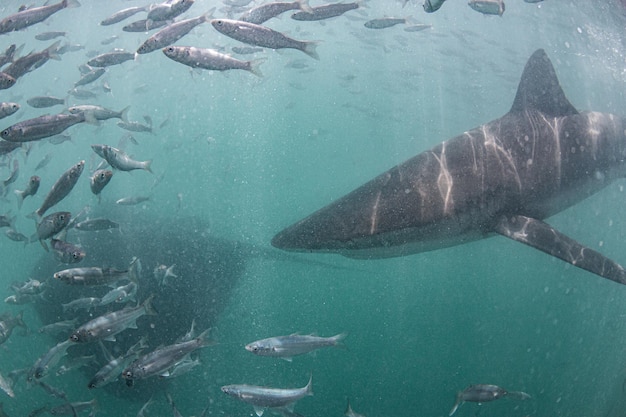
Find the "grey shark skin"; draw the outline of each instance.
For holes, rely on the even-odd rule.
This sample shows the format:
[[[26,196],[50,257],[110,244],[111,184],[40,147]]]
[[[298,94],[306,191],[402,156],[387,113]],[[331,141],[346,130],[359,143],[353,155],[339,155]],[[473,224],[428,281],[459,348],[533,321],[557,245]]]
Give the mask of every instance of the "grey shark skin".
[[[616,115],[594,112],[579,112],[567,101],[548,56],[541,48],[531,56],[525,67],[512,108],[502,117],[448,140],[382,174],[343,197],[282,231],[273,238],[272,245],[283,250],[314,252],[334,252],[350,257],[367,259],[400,256],[457,245],[499,234],[538,249],[578,267],[622,284],[626,284],[626,271],[617,263],[571,239],[542,221],[599,191],[616,179],[626,176],[626,141],[624,120]]]

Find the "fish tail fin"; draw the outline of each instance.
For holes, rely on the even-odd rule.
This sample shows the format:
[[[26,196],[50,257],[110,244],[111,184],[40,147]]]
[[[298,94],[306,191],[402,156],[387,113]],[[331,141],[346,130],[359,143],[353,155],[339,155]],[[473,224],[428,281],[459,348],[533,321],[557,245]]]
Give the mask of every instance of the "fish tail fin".
[[[308,0],[297,0],[297,2],[299,5],[300,10],[301,10],[307,13],[312,13],[314,12],[310,5]]]
[[[126,122],[128,122],[127,114],[131,106],[129,104],[128,106],[121,110],[120,113],[120,119]]]
[[[312,388],[312,374],[311,372],[309,380],[306,386],[305,387],[305,395],[309,396],[313,396],[314,394]]]
[[[210,339],[210,334],[211,328],[209,328],[205,330],[199,335],[195,338],[201,342],[201,346],[209,346],[217,344],[214,340]]]
[[[141,262],[139,258],[135,257],[133,257],[129,266],[129,272],[128,276],[130,280],[136,284],[138,284],[141,273]]]
[[[528,394],[524,392],[520,391],[509,391],[511,392],[507,392],[507,396],[511,397],[518,400],[525,400],[533,398]]]
[[[147,160],[149,161],[145,161],[143,165],[143,169],[153,174],[155,174],[154,173],[151,168],[152,160]]]
[[[214,7],[210,9],[207,12],[202,15],[203,21],[203,22],[207,22],[213,19],[213,13],[215,12],[216,8]]]
[[[262,64],[267,60],[264,58],[263,58],[255,60],[249,61],[250,65],[249,71],[253,74],[259,77],[263,77],[263,74],[259,68],[261,64]]]
[[[64,0],[64,7],[67,8],[74,8],[82,6],[78,0]]]
[[[17,197],[18,209],[21,209],[24,199],[24,195],[25,191],[17,190],[14,191],[14,192]]]
[[[144,302],[143,304],[147,315],[157,315],[158,313],[154,308],[152,304],[152,300],[154,299],[155,295],[156,294],[151,294]]]
[[[449,417],[451,417],[458,409],[463,402],[462,399],[462,392],[458,392],[457,394],[455,403],[449,414]]]
[[[26,329],[27,329],[27,326],[23,320],[23,311],[20,311],[16,317],[15,317],[17,325],[18,325]]]
[[[354,415],[354,411],[352,410],[349,398],[348,396],[347,400],[347,404],[346,409],[344,413],[345,416],[352,416]]]
[[[331,341],[333,346],[345,347],[342,341],[347,337],[348,333],[347,332],[343,332],[341,333],[331,337],[330,340]]]
[[[317,60],[319,60],[320,59],[318,54],[316,50],[318,43],[319,42],[313,41],[306,41],[302,50],[304,52],[311,57]]]
[[[61,58],[58,54],[59,44],[60,46],[61,41],[59,40],[44,50],[44,51],[50,59],[59,60],[60,62]]]

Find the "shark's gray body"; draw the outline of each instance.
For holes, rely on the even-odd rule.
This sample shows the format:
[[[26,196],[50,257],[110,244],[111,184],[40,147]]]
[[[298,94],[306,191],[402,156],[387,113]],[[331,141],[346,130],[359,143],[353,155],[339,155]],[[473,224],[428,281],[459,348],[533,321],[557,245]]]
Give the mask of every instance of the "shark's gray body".
[[[375,258],[399,256],[461,244],[497,233],[529,245],[577,266],[614,281],[626,284],[626,271],[613,261],[567,237],[542,221],[602,189],[614,180],[626,176],[626,140],[624,119],[615,115],[593,112],[579,113],[569,102],[560,86],[551,62],[543,50],[538,50],[527,61],[511,111],[502,117],[442,143],[430,150],[416,156],[375,178],[352,192],[279,233],[272,240],[273,246],[287,250],[318,252],[333,252],[356,258]]]

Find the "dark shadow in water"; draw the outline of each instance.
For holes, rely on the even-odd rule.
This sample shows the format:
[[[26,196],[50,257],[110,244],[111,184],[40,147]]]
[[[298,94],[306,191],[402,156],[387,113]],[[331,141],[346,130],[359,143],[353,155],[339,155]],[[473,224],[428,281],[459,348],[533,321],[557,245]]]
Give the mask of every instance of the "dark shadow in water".
[[[123,308],[119,304],[97,307],[89,311],[63,312],[62,304],[84,297],[101,297],[112,288],[104,286],[70,286],[51,278],[55,271],[74,266],[80,267],[95,266],[127,269],[132,257],[139,257],[143,266],[139,280],[138,301],[142,301],[154,293],[153,307],[159,312],[157,316],[143,316],[137,322],[137,329],[129,329],[117,335],[116,342],[104,342],[114,356],[121,355],[142,336],[148,336],[149,351],[161,345],[171,344],[186,333],[195,319],[197,333],[215,326],[220,313],[228,302],[231,293],[238,279],[244,272],[247,260],[260,255],[253,247],[211,236],[207,225],[197,218],[175,219],[167,221],[142,219],[123,226],[122,230],[91,232],[70,231],[68,240],[80,242],[87,254],[83,262],[76,265],[61,265],[49,254],[44,255],[35,266],[32,277],[48,277],[44,299],[34,305],[43,323],[48,324],[77,317],[79,325],[112,310]],[[105,387],[119,395],[145,402],[157,387],[166,384],[167,380],[152,378],[140,381],[130,389],[121,381],[113,382]],[[96,354],[100,363],[106,363],[97,342],[70,348],[68,352],[71,356]],[[176,264],[174,271],[177,277],[169,279],[168,285],[160,285],[154,277],[154,267],[161,264],[169,266]],[[88,370],[87,378],[91,378],[96,370]]]

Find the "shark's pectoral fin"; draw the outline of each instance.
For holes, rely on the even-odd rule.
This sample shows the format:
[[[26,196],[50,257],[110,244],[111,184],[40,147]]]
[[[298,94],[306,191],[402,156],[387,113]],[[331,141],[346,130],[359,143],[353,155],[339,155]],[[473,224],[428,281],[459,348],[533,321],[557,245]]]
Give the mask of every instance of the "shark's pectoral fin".
[[[582,245],[542,221],[524,216],[517,215],[504,217],[497,224],[494,231],[502,235],[542,251],[580,268],[591,272],[607,279],[626,285],[626,271],[623,267],[600,253]]]

